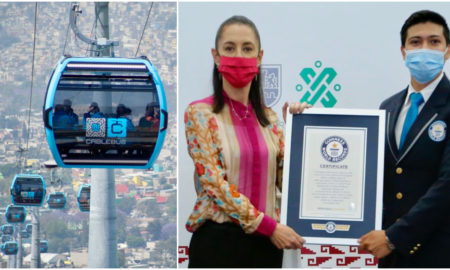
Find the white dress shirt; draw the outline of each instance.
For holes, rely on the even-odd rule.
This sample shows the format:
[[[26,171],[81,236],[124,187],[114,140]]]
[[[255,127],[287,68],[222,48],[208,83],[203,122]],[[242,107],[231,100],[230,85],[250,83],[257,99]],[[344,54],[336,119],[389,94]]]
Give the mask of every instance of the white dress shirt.
[[[420,91],[416,91],[410,83],[408,89],[407,95],[400,112],[398,118],[395,128],[395,137],[398,148],[405,119],[408,111],[411,105],[410,95],[415,92],[419,92],[422,94],[424,101],[419,107],[418,112],[419,114],[426,103],[443,77],[444,73],[443,71],[435,80],[426,87]]]

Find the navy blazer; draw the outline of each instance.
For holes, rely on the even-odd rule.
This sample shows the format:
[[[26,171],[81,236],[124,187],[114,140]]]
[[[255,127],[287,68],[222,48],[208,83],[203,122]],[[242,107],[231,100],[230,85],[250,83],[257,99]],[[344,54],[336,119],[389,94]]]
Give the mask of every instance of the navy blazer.
[[[399,151],[395,138],[395,126],[403,103],[407,94],[407,88],[386,100],[381,104],[380,109],[386,110],[386,135],[383,207],[383,228],[396,249],[385,259],[380,260],[380,267],[450,267],[450,137],[448,133],[448,127],[450,123],[450,81],[444,76],[422,109],[406,137],[403,148]]]

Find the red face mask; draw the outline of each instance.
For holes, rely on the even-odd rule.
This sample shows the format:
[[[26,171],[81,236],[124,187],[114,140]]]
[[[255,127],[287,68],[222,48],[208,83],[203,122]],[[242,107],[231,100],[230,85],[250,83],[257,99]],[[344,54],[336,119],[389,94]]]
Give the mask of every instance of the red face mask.
[[[232,57],[220,56],[220,64],[218,70],[222,75],[233,87],[238,88],[242,88],[250,83],[255,76],[259,72],[259,68],[257,66],[257,58]]]

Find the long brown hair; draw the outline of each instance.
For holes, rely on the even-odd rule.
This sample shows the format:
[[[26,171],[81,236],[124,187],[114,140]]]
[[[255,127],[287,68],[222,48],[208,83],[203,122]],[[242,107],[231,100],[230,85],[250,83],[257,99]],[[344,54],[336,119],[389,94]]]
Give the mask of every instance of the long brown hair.
[[[265,113],[265,105],[261,85],[261,70],[251,82],[250,90],[249,94],[249,98],[258,120],[260,124],[264,127],[270,123]],[[236,24],[240,24],[245,25],[251,28],[254,32],[258,42],[258,53],[261,48],[261,43],[260,36],[255,24],[251,20],[244,16],[232,16],[221,24],[217,32],[215,40],[215,47],[218,52],[218,42],[221,37],[223,33],[224,28],[229,25]],[[222,75],[221,77],[216,65],[214,65],[213,70],[214,103],[213,110],[214,113],[219,113],[223,108],[225,104],[223,94],[222,95],[223,86]]]

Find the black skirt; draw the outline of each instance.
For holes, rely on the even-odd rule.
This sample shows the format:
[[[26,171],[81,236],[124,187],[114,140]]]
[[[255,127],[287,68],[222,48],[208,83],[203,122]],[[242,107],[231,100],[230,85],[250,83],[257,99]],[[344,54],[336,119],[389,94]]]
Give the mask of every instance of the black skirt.
[[[189,249],[189,268],[278,268],[282,267],[283,250],[278,249],[270,240],[268,237],[255,234],[246,234],[240,226],[232,223],[224,223],[220,224],[212,221],[206,221],[203,225],[194,232],[191,239]]]

